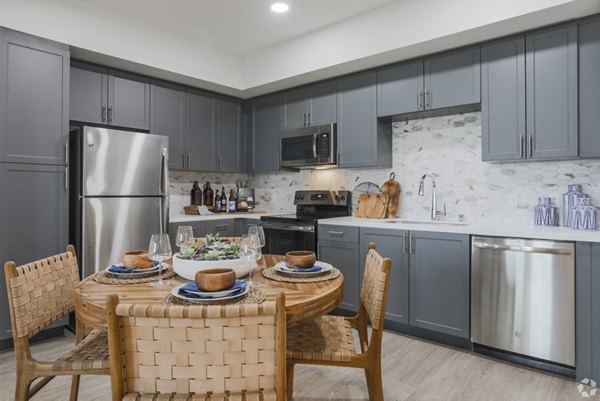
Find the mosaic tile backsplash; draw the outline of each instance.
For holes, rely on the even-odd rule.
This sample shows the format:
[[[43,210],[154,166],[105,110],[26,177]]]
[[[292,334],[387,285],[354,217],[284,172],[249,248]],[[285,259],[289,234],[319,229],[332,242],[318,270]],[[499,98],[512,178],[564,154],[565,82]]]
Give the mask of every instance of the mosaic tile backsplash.
[[[427,178],[424,197],[418,197],[418,184],[422,175],[427,173],[435,177],[437,185],[438,209],[446,204],[448,215],[447,220],[457,220],[459,214],[463,214],[467,223],[486,223],[533,224],[535,207],[539,196],[550,196],[554,204],[560,205],[560,195],[566,192],[568,184],[583,184],[583,191],[591,195],[595,207],[600,205],[600,160],[557,161],[547,162],[515,162],[493,163],[481,161],[481,112],[454,115],[413,120],[395,123],[393,130],[393,167],[389,169],[353,169],[307,170],[299,172],[281,172],[246,176],[237,174],[207,174],[183,172],[171,172],[172,213],[177,213],[189,200],[189,190],[194,179],[202,183],[208,180],[228,188],[235,185],[236,180],[248,179],[250,187],[256,188],[258,209],[279,212],[293,212],[295,208],[292,203],[294,191],[301,189],[352,189],[361,182],[370,181],[380,185],[388,178],[390,172],[394,171],[402,187],[400,218],[411,219],[429,219],[431,197],[431,182]]]

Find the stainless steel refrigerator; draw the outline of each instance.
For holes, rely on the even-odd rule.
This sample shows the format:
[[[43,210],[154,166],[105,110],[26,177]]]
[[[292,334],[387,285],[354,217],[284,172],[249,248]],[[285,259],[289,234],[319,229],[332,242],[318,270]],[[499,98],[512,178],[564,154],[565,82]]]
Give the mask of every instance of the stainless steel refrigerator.
[[[77,187],[78,207],[73,216],[76,221],[74,232],[77,239],[82,267],[82,276],[86,277],[119,261],[124,251],[148,248],[151,234],[168,231],[168,137],[141,133],[86,126],[82,126],[71,132],[71,136],[76,136],[74,153],[77,172],[71,176]]]

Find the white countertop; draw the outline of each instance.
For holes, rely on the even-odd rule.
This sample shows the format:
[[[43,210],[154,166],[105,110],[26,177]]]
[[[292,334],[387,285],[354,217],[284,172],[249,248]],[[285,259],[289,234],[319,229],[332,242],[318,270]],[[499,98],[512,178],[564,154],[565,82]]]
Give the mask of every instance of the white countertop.
[[[443,222],[438,223],[420,222],[416,224],[403,222],[389,223],[395,219],[373,219],[350,217],[339,217],[328,219],[320,219],[318,224],[324,224],[342,226],[364,227],[388,229],[457,233],[477,235],[522,238],[568,241],[596,242],[600,243],[600,231],[594,231],[578,230],[562,227],[557,227],[529,225],[503,225],[502,223],[484,224],[479,223],[475,224],[455,225],[443,224]]]
[[[188,215],[182,214],[180,215],[170,216],[169,222],[172,223],[192,222],[203,221],[217,220],[228,219],[240,218],[255,219],[259,220],[261,216],[265,216],[271,214],[282,214],[280,213],[271,213],[256,211],[258,212],[232,213],[215,213],[211,215]]]

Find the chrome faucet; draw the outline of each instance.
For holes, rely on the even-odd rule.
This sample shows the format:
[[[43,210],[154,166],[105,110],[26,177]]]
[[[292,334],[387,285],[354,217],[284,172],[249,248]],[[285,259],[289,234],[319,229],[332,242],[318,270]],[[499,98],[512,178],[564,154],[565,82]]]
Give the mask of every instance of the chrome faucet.
[[[438,216],[446,216],[446,206],[444,203],[443,211],[437,211],[436,186],[436,182],[432,175],[424,174],[420,180],[418,194],[420,196],[424,196],[424,185],[426,177],[429,176],[432,181],[432,192],[431,215],[431,220],[438,220]]]

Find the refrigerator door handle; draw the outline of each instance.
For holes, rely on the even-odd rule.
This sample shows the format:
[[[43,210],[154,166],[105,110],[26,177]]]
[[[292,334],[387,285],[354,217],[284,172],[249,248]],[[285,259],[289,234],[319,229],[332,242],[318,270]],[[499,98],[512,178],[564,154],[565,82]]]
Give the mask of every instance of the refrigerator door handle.
[[[168,185],[168,149],[165,147],[162,148],[161,163],[161,188],[159,188],[159,191],[163,196],[161,200],[160,211],[159,220],[160,218],[160,233],[168,233],[169,215],[169,208]]]

